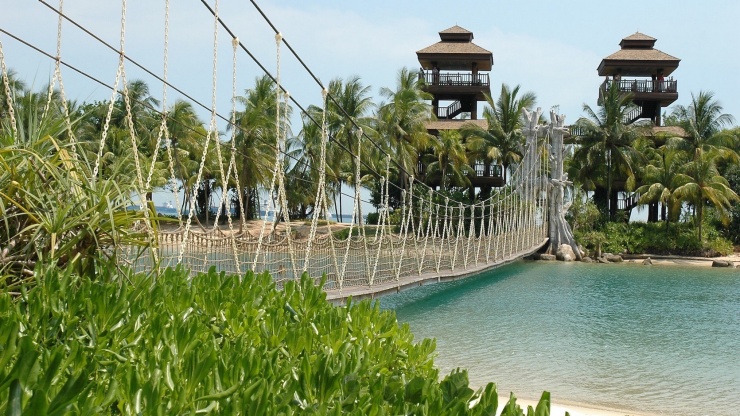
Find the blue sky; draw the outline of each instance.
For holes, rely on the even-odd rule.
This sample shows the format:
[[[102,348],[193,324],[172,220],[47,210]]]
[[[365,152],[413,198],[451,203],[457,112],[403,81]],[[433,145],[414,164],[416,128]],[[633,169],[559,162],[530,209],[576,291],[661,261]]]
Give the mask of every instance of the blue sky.
[[[578,0],[565,2],[539,1],[488,1],[470,2],[434,1],[261,0],[257,2],[309,67],[325,85],[333,78],[357,75],[377,94],[380,87],[393,87],[400,67],[418,68],[415,52],[438,41],[438,32],[457,24],[475,33],[475,43],[493,52],[495,63],[490,75],[494,97],[503,83],[537,93],[538,105],[546,111],[557,105],[569,124],[581,117],[583,103],[595,107],[600,79],[595,70],[603,58],[618,50],[620,39],[639,31],[658,39],[655,47],[682,60],[673,77],[678,81],[679,99],[676,104],[688,105],[692,92],[713,91],[726,112],[740,118],[740,57],[738,53],[740,2],[712,0],[653,3],[624,0],[605,7],[605,2]],[[198,0],[170,0],[169,81],[210,108],[213,58],[213,17]],[[129,0],[126,24],[126,54],[156,73],[163,73],[164,1]],[[39,1],[6,1],[0,16],[0,27],[54,55],[56,49],[57,15]],[[274,75],[276,66],[274,33],[247,0],[220,0],[220,16],[246,46]],[[114,83],[118,56],[65,21],[63,28],[62,58],[107,83]],[[119,47],[121,3],[116,1],[67,0],[63,6],[66,14],[114,46]],[[0,32],[8,66],[37,89],[48,82],[54,63]],[[281,57],[281,78],[286,89],[304,106],[321,103],[321,90],[283,46]],[[224,30],[219,30],[217,110],[227,118],[231,107],[231,42]],[[62,69],[67,97],[81,101],[108,100],[111,92],[67,69]],[[261,72],[244,52],[238,53],[238,93],[252,86]],[[162,85],[132,65],[127,63],[127,79],[142,79],[149,83],[153,96],[161,97]],[[168,104],[179,98],[178,93],[168,90]],[[210,112],[203,110],[200,117],[207,122]],[[293,127],[296,134],[300,127],[296,118]],[[57,8],[57,0],[44,0]],[[226,125],[219,121],[219,129],[224,132]]]
[[[456,24],[474,32],[477,44],[493,52],[492,89],[495,96],[503,82],[538,94],[538,105],[547,110],[556,104],[572,123],[581,115],[583,103],[595,106],[600,79],[595,70],[602,58],[618,50],[619,40],[639,30],[658,39],[655,47],[682,60],[674,75],[679,84],[679,104],[688,104],[691,92],[713,90],[727,112],[740,118],[740,82],[736,82],[740,61],[736,52],[740,31],[736,22],[740,12],[740,3],[725,1],[683,1],[660,4],[626,0],[607,7],[601,2],[580,0],[565,2],[529,2],[371,1],[316,0],[312,1],[262,1],[258,3],[298,53],[325,85],[331,78],[357,75],[377,93],[379,87],[394,87],[397,71],[402,67],[418,68],[415,51],[439,41],[437,32]],[[170,81],[210,107],[213,33],[212,16],[198,0],[172,1],[170,31]],[[159,74],[162,68],[164,2],[132,0],[128,1],[126,53]],[[267,68],[276,73],[275,44],[271,30],[248,0],[220,0],[221,17]],[[54,54],[56,46],[56,15],[39,1],[13,1],[3,7],[0,27]],[[62,58],[112,85],[118,57],[67,23],[63,25]],[[66,0],[64,12],[114,46],[118,46],[121,4],[115,1]],[[46,83],[54,63],[0,33],[8,65],[37,88]],[[320,90],[283,47],[281,77],[291,94],[304,105],[320,103]],[[228,35],[222,29],[219,34],[217,107],[225,115],[230,110],[231,82],[231,53]],[[68,70],[63,71],[68,96],[80,100],[106,100],[111,93]],[[252,85],[259,71],[246,54],[239,53],[237,83],[240,91]],[[128,79],[141,78],[149,82],[153,95],[161,96],[161,85],[127,63]],[[168,91],[170,104],[178,95]],[[56,7],[56,0],[45,0]]]

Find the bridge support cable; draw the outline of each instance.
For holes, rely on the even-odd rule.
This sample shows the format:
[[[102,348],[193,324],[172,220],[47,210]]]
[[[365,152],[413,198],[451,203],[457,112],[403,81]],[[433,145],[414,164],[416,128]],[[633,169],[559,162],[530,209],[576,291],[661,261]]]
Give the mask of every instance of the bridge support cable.
[[[380,173],[380,188],[379,223],[371,237],[362,221],[361,178],[361,144],[367,137],[360,128],[356,130],[359,145],[355,153],[345,149],[354,163],[354,191],[352,217],[346,238],[335,237],[332,232],[340,228],[328,222],[319,231],[319,219],[327,220],[331,203],[327,194],[327,143],[337,140],[329,135],[326,116],[328,102],[333,99],[322,87],[321,158],[318,167],[318,185],[308,238],[298,234],[300,228],[293,222],[286,190],[286,171],[290,164],[286,159],[290,95],[281,83],[281,45],[288,45],[276,31],[275,124],[274,162],[270,178],[266,210],[258,236],[236,231],[229,204],[229,183],[236,182],[239,211],[246,215],[236,158],[237,121],[236,114],[237,52],[242,43],[232,34],[232,75],[231,113],[227,122],[231,129],[230,154],[226,155],[218,135],[216,102],[219,31],[223,25],[219,15],[219,0],[211,11],[213,15],[213,66],[211,76],[210,123],[206,131],[195,180],[199,184],[203,179],[207,155],[214,153],[218,161],[217,178],[222,183],[221,202],[228,209],[216,213],[213,226],[200,233],[191,229],[199,189],[186,189],[189,211],[182,228],[172,232],[153,230],[148,206],[144,207],[147,196],[153,189],[155,165],[166,149],[171,184],[176,184],[175,159],[168,124],[171,116],[167,108],[169,35],[169,0],[165,0],[163,68],[162,116],[151,161],[137,150],[143,136],[137,136],[132,108],[133,102],[126,79],[124,44],[127,0],[122,0],[121,33],[116,76],[104,121],[91,181],[102,175],[101,159],[115,103],[123,100],[136,170],[136,183],[152,248],[153,261],[145,265],[142,259],[127,259],[138,267],[158,268],[157,241],[180,246],[176,252],[177,262],[201,272],[212,266],[241,273],[244,266],[258,272],[270,271],[276,281],[299,278],[303,271],[314,277],[326,273],[328,281],[327,289],[347,293],[350,287],[377,287],[394,284],[400,287],[405,279],[469,272],[517,258],[541,245],[547,230],[553,228],[552,199],[562,198],[562,191],[546,192],[546,185],[555,189],[558,182],[567,183],[562,174],[545,184],[543,173],[548,161],[542,158],[541,132],[556,136],[556,120],[549,127],[538,125],[539,112],[529,120],[523,161],[510,167],[508,183],[484,200],[469,204],[454,201],[419,182],[408,172],[411,179],[407,189],[401,189],[401,204],[391,216],[390,187],[398,185],[391,180],[391,163],[395,164],[394,171],[406,172],[387,152],[385,171]],[[60,0],[56,64],[51,92],[58,81],[61,89],[61,36],[62,4]],[[11,115],[12,106],[4,57],[0,43],[0,63]],[[229,232],[226,236],[218,224],[225,214]]]

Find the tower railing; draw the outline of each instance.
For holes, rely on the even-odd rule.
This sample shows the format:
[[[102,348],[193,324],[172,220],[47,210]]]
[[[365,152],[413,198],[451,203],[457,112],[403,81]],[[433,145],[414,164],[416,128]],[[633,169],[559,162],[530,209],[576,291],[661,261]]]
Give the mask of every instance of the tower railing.
[[[462,104],[459,100],[454,102],[446,107],[441,107],[437,109],[437,115],[436,113],[438,119],[448,119],[453,117],[458,114],[462,111]]]
[[[602,85],[607,89],[616,86],[621,91],[637,93],[677,93],[677,80],[651,80],[629,79],[625,79],[615,80],[611,79],[605,81]]]
[[[456,86],[481,86],[486,87],[490,86],[489,75],[488,73],[479,73],[475,74],[471,73],[441,73],[431,70],[424,71],[420,71],[420,77],[423,78],[427,85]]]

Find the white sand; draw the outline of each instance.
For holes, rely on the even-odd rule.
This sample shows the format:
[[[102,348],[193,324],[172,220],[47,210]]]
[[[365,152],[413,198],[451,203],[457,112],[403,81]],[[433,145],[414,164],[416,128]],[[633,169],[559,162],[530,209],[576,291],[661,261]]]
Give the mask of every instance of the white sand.
[[[648,414],[617,410],[593,407],[588,407],[582,404],[578,405],[563,404],[557,403],[551,403],[550,416],[564,416],[566,411],[572,416],[649,416]],[[527,406],[531,406],[536,409],[537,401],[517,398],[517,402],[526,413]],[[499,407],[498,412],[499,414],[510,398],[507,396],[499,396]]]

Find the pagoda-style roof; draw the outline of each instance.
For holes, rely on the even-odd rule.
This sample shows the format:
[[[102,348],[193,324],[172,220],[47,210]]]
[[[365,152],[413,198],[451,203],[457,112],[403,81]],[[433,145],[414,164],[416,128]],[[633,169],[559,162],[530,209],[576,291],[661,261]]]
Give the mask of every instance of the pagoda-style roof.
[[[436,65],[441,70],[470,70],[474,62],[478,70],[483,71],[490,71],[493,64],[493,57],[491,52],[473,43],[472,44],[473,33],[457,25],[439,32],[441,41],[415,52],[422,67],[426,69],[431,69]]]
[[[456,25],[452,27],[439,32],[440,37],[442,41],[472,42],[473,37],[473,33],[459,26]]]
[[[621,49],[603,59],[597,69],[600,76],[614,75],[619,74],[625,76],[654,76],[661,72],[663,76],[669,76],[679,65],[680,59],[663,52],[653,47],[657,39],[641,33],[637,32],[625,38],[620,43]]]

